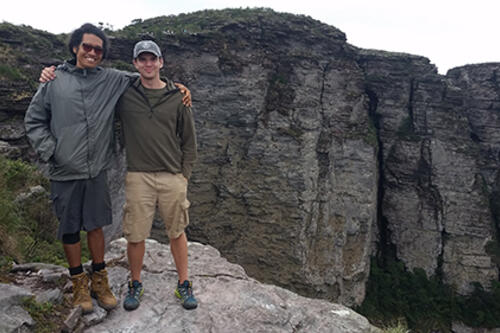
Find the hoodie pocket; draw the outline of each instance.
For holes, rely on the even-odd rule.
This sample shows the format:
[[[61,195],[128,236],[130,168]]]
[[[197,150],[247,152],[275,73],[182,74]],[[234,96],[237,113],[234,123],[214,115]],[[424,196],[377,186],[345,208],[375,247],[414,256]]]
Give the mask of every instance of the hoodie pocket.
[[[87,164],[87,151],[86,147],[88,144],[86,137],[85,128],[80,124],[77,125],[69,126],[62,129],[58,138],[57,141],[53,159],[54,169],[63,174],[67,173],[82,172]]]

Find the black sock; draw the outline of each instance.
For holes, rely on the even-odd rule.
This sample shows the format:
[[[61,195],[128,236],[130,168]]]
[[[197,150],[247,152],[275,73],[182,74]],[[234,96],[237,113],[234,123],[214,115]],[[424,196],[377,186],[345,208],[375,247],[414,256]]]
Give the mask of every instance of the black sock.
[[[95,272],[102,270],[106,267],[105,262],[100,263],[96,263],[92,262],[92,271]]]
[[[83,273],[83,269],[82,265],[80,265],[76,267],[69,267],[69,272],[71,276]]]

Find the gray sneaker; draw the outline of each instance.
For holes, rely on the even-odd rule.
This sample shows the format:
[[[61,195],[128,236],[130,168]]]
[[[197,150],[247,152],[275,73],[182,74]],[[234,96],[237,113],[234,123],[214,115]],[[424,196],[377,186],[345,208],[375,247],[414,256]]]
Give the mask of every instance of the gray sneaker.
[[[144,292],[143,284],[136,280],[132,281],[129,281],[128,289],[128,293],[124,300],[123,305],[124,309],[130,311],[134,310],[138,308],[140,304],[140,299]]]
[[[185,309],[195,309],[197,306],[197,301],[193,294],[192,287],[192,282],[187,280],[185,280],[181,285],[179,281],[178,280],[178,285],[175,291],[175,295],[180,299],[182,304]]]

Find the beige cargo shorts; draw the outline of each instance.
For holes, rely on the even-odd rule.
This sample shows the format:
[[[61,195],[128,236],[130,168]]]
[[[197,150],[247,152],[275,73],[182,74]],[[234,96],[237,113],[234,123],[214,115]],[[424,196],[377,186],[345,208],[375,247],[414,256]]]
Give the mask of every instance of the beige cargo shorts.
[[[165,224],[167,236],[171,239],[178,238],[184,231],[189,222],[188,209],[190,204],[187,198],[187,181],[182,174],[174,174],[166,172],[128,172],[126,176],[125,189],[126,201],[124,209],[123,224],[123,230],[125,238],[130,242],[140,242],[149,237],[157,204],[159,213]]]

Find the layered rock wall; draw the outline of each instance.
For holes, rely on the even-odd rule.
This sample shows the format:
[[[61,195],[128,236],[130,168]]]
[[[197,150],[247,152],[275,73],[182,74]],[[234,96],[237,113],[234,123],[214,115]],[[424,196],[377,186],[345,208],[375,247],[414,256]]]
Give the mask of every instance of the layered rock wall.
[[[371,237],[376,215],[377,185],[376,141],[368,114],[368,99],[364,92],[364,77],[350,49],[346,48],[344,35],[333,28],[319,25],[324,32],[319,39],[314,33],[285,20],[279,19],[274,21],[224,26],[217,34],[195,35],[188,37],[173,48],[175,36],[165,38],[167,69],[173,77],[181,73],[194,93],[194,104],[200,156],[190,187],[192,224],[189,229],[190,237],[216,246],[231,260],[242,264],[251,276],[310,295],[332,299],[339,299],[349,304],[360,303],[364,296],[364,285],[368,275]]]
[[[397,258],[404,261],[408,268],[423,268],[429,276],[437,274],[466,294],[471,290],[470,281],[479,281],[486,286],[498,277],[498,268],[487,248],[496,243],[495,217],[491,213],[495,203],[491,198],[496,191],[496,178],[498,174],[498,144],[494,134],[500,123],[498,117],[498,84],[495,90],[494,79],[499,65],[482,65],[465,67],[453,70],[445,77],[436,74],[435,69],[425,58],[381,52],[361,50],[359,61],[366,73],[367,87],[372,103],[376,103],[372,116],[376,119],[380,142],[382,171],[381,226],[386,234],[387,244],[382,244],[382,250],[390,251],[395,249]]]

